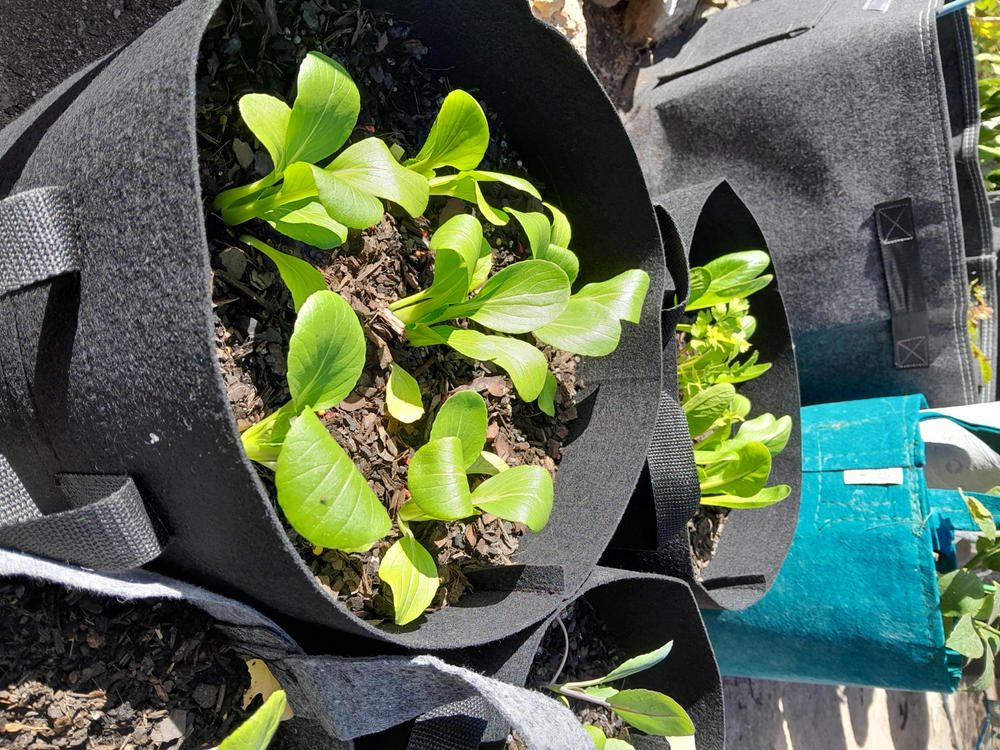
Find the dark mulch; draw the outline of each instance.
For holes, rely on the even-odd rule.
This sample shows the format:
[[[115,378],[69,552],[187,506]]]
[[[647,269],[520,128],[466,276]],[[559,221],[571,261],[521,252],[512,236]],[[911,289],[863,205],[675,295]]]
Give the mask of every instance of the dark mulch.
[[[220,365],[240,429],[246,428],[288,400],[285,359],[294,317],[287,292],[270,261],[236,242],[234,232],[211,213],[209,201],[219,190],[251,180],[270,169],[266,152],[253,150],[254,139],[239,120],[235,105],[240,95],[250,91],[278,92],[290,100],[299,57],[315,48],[343,62],[361,90],[363,107],[355,139],[375,134],[415,154],[450,85],[445,77],[422,66],[424,47],[390,16],[344,4],[308,1],[282,4],[272,22],[267,14],[229,8],[217,16],[203,46],[203,65],[199,80],[199,131],[209,240],[212,253]],[[430,285],[434,264],[426,245],[432,230],[454,213],[473,210],[461,201],[434,197],[425,217],[413,219],[393,210],[377,226],[351,235],[344,247],[323,252],[286,239],[259,222],[238,228],[240,232],[250,230],[276,246],[313,262],[323,273],[329,288],[341,294],[359,315],[368,341],[366,369],[354,392],[341,404],[323,415],[324,422],[392,514],[405,502],[407,463],[414,450],[428,440],[430,424],[442,400],[459,389],[472,388],[485,398],[489,415],[488,447],[511,464],[540,464],[554,475],[568,424],[575,417],[576,357],[544,347],[560,386],[555,419],[518,399],[505,372],[467,359],[444,347],[411,347],[384,312],[392,301]],[[417,534],[436,557],[442,580],[434,608],[453,602],[468,589],[463,567],[510,563],[524,527],[486,515],[469,521],[421,524]],[[366,553],[349,554],[315,548],[288,527],[287,532],[322,585],[358,613],[376,621],[391,615],[391,604],[379,591],[378,562],[395,537],[390,535]],[[418,379],[428,416],[412,425],[402,424],[387,415],[383,401],[390,363],[396,362]],[[483,226],[495,253],[494,271],[527,256],[514,227]],[[502,125],[491,117],[492,142],[487,155],[488,167],[521,174],[520,161],[503,136]],[[522,195],[503,195],[503,204],[533,207]],[[270,472],[262,471],[262,480],[271,483]]]
[[[243,660],[202,611],[177,603],[123,604],[115,600],[66,590],[54,585],[17,580],[0,581],[0,746],[14,750],[164,748],[215,745],[249,714],[240,707],[250,680]]]

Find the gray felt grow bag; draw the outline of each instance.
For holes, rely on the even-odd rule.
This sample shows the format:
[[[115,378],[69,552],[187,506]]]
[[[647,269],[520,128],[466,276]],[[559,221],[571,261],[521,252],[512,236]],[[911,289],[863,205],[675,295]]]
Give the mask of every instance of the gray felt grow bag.
[[[725,177],[746,201],[767,237],[781,281],[795,342],[804,404],[923,392],[933,407],[993,400],[996,379],[985,383],[971,354],[966,321],[971,279],[981,281],[993,306],[997,300],[997,271],[988,206],[977,156],[979,113],[971,35],[964,10],[935,19],[938,4],[919,0],[762,0],[712,16],[694,25],[685,36],[657,51],[655,64],[641,71],[627,124],[653,195]],[[980,346],[995,366],[997,345],[996,321],[983,323]]]
[[[660,335],[657,307],[665,277],[657,225],[634,153],[609,101],[584,63],[555,31],[533,20],[524,2],[386,0],[371,3],[396,13],[430,49],[429,65],[450,70],[453,84],[470,88],[503,119],[512,142],[552,200],[568,212],[582,259],[581,284],[639,266],[651,275],[651,287],[640,326],[626,326],[616,354],[582,364],[586,386],[560,467],[553,514],[544,532],[523,538],[517,566],[490,570],[474,579],[475,591],[456,604],[404,629],[370,626],[327,596],[295,553],[263,488],[243,453],[217,367],[194,125],[195,68],[199,42],[217,0],[188,0],[128,47],[78,73],[0,133],[0,425],[0,451],[9,463],[0,502],[0,544],[99,568],[122,568],[142,564],[253,603],[285,623],[304,622],[342,631],[325,649],[368,651],[392,645],[413,649],[461,648],[499,639],[546,618],[586,578],[617,525],[640,471],[653,425],[660,386]]]
[[[700,492],[686,420],[677,399],[676,342],[665,337],[663,390],[646,469],[604,560],[606,564],[678,576],[689,581],[702,608],[742,609],[759,600],[773,583],[793,539],[798,515],[802,472],[798,382],[794,350],[778,274],[772,283],[749,297],[750,313],[757,318],[757,328],[751,340],[761,362],[771,363],[771,368],[760,377],[736,386],[752,402],[751,418],[763,413],[792,416],[793,426],[787,446],[774,457],[767,485],[787,484],[792,491],[782,502],[764,508],[732,509],[727,516],[717,549],[697,578],[692,565],[687,521],[698,508]],[[723,254],[746,250],[768,250],[768,244],[749,209],[726,181],[705,183],[657,196],[669,275],[680,282],[666,294],[663,315],[664,331],[674,331],[687,302],[689,266],[700,266]]]

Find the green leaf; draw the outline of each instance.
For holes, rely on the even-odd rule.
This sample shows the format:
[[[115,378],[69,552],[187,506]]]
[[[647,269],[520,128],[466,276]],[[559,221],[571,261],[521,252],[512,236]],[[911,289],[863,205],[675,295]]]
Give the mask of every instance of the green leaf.
[[[492,269],[493,255],[492,248],[486,240],[484,239],[480,247],[480,251],[470,284],[468,291],[471,292],[481,286],[488,278]]]
[[[349,457],[310,408],[306,407],[292,423],[279,455],[275,477],[278,502],[292,527],[313,544],[332,549],[353,550],[369,546],[389,532],[392,524],[389,516]]]
[[[602,730],[592,725],[583,725],[584,729],[590,737],[594,744],[595,750],[606,750],[606,737]]]
[[[745,498],[750,498],[756,495],[763,489],[769,474],[771,465],[771,454],[763,444],[752,442],[741,446],[727,459],[715,461],[703,471],[699,468],[699,473],[702,495],[709,495],[716,493],[734,495]]]
[[[537,402],[540,410],[549,416],[554,416],[555,412],[554,397],[558,384],[554,375],[548,370],[546,370],[545,380],[542,390],[538,395]]]
[[[428,521],[437,519],[427,514],[412,500],[407,500],[399,509],[397,516],[399,520],[407,523],[417,521]]]
[[[553,263],[539,260],[528,260],[515,263],[494,274],[471,300],[448,308],[439,320],[468,317],[480,324],[497,331],[508,333],[526,333],[549,323],[558,318],[568,304],[570,293],[569,283],[565,272]]]
[[[541,326],[534,330],[534,335],[545,343],[568,352],[588,356],[604,356],[616,350],[620,339],[621,327],[617,318],[606,308],[598,303],[573,296],[569,300],[563,312],[551,323]]]
[[[390,374],[386,387],[386,407],[389,414],[401,422],[408,423],[414,422],[421,418],[424,412],[419,384],[412,376],[401,367],[392,362]]]
[[[735,388],[730,384],[717,384],[695,394],[684,401],[683,406],[686,415],[691,436],[696,437],[713,428],[716,421],[725,414],[731,403],[735,394]]]
[[[555,264],[561,268],[566,274],[571,285],[575,282],[579,272],[579,260],[575,253],[568,249],[551,243],[546,249],[534,255],[535,259],[546,260]]]
[[[285,144],[292,110],[286,103],[275,97],[265,94],[252,93],[242,96],[239,101],[238,106],[242,119],[264,147],[270,156],[273,166],[273,171],[280,173],[285,165]]]
[[[475,515],[465,470],[466,463],[464,458],[462,442],[456,437],[449,436],[431,440],[417,450],[411,459],[408,474],[408,486],[412,499],[427,515],[440,520],[457,520]]]
[[[985,658],[983,664],[983,672],[968,688],[969,691],[985,691],[994,685],[995,677],[995,661],[997,650],[994,642],[995,636],[988,634],[983,639],[986,646],[984,649]]]
[[[604,746],[604,750],[635,750],[634,746],[627,742],[627,741],[616,738],[608,738]],[[675,748],[675,745],[671,743],[671,748]]]
[[[242,724],[221,742],[216,750],[265,750],[270,743],[277,729],[287,704],[286,692],[277,690]]]
[[[453,217],[440,226],[434,233],[429,244],[429,248],[436,252],[446,248],[459,254],[463,261],[468,274],[468,279],[463,295],[471,290],[474,272],[482,255],[484,240],[482,226],[474,216],[461,214]]]
[[[684,709],[674,700],[660,693],[648,690],[635,689],[621,691],[609,701],[613,711],[635,728],[648,734],[667,736],[685,736],[694,734],[694,726]]]
[[[244,431],[241,436],[241,441],[248,458],[270,469],[275,470],[282,444],[290,426],[290,420],[296,413],[293,403],[288,402]]]
[[[969,512],[973,520],[980,529],[985,537],[991,542],[996,539],[996,526],[992,515],[985,505],[976,498],[959,491],[965,502]]]
[[[548,203],[542,203],[552,215],[552,225],[550,234],[549,243],[565,248],[569,247],[571,243],[571,226],[565,214],[552,204]]]
[[[344,144],[355,126],[360,110],[360,95],[351,77],[339,63],[320,53],[314,51],[307,54],[300,66],[297,79],[297,93],[288,119],[284,166],[298,161],[315,163],[331,155]],[[275,162],[276,172],[282,168]]]
[[[464,260],[459,253],[449,249],[442,248],[436,252],[433,281],[430,287],[415,294],[392,303],[389,307],[405,325],[419,324],[432,319],[443,312],[449,304],[458,303],[465,299],[469,281],[469,273]]]
[[[981,606],[974,615],[975,619],[980,622],[989,625],[994,621],[1000,612],[1000,597],[997,596],[997,592],[993,591],[988,593],[982,601]]]
[[[974,574],[962,569],[958,569],[938,576],[938,586],[940,594],[940,607],[943,616],[954,617],[975,614],[981,607],[986,595],[982,583]]]
[[[501,472],[506,471],[510,468],[501,457],[494,453],[487,451],[482,451],[474,463],[466,469],[466,474],[479,474],[494,475]]]
[[[487,335],[471,330],[466,330],[448,326],[436,326],[423,329],[432,335],[430,342],[446,344],[466,357],[496,364],[508,373],[519,396],[526,401],[532,401],[538,397],[544,386],[548,364],[543,354],[532,345],[518,339]],[[411,336],[411,342],[419,346],[416,342]]]
[[[291,204],[262,212],[261,218],[277,231],[291,238],[321,249],[331,249],[341,245],[347,240],[348,228],[331,217],[321,203],[315,199],[306,199],[301,205]]]
[[[765,487],[758,492],[748,497],[742,497],[725,493],[716,495],[708,494],[703,496],[701,500],[702,504],[721,507],[738,508],[760,508],[775,504],[786,498],[790,493],[790,486],[782,484],[771,487]]]
[[[489,126],[484,112],[474,98],[464,91],[455,89],[445,98],[425,142],[416,157],[407,162],[407,167],[427,177],[431,177],[435,169],[445,166],[450,166],[460,170],[474,169],[482,160],[489,143]]]
[[[630,269],[606,281],[588,284],[575,294],[575,298],[597,302],[607,308],[614,317],[638,324],[643,303],[650,283],[648,274],[640,269]]]
[[[537,257],[546,251],[550,243],[551,226],[549,220],[544,214],[537,212],[523,212],[508,208],[504,210],[515,217],[527,237],[533,257]]]
[[[388,584],[393,594],[393,602],[396,625],[405,625],[420,616],[432,602],[439,585],[436,565],[430,553],[412,537],[405,535],[394,543],[384,555],[378,571],[379,578]]]
[[[426,180],[418,174],[399,165],[384,142],[377,138],[368,138],[351,145],[343,151],[324,170],[310,165],[320,201],[332,217],[349,227],[366,228],[378,223],[384,211],[380,198],[390,200],[398,204],[412,216],[419,216],[426,208],[429,193]]]
[[[758,442],[764,444],[773,455],[779,453],[786,445],[791,433],[792,425],[791,417],[787,415],[777,419],[770,413],[765,413],[753,419],[742,422],[735,436],[730,440],[725,442],[723,449],[745,444],[751,442]]]
[[[485,480],[473,491],[471,497],[473,505],[483,511],[509,521],[524,523],[536,533],[546,525],[551,512],[553,500],[553,485],[551,477],[547,470],[537,465],[522,465],[512,467]]]
[[[669,641],[662,646],[650,652],[628,659],[601,679],[602,683],[615,681],[649,669],[664,660],[672,649],[673,642]]]
[[[327,286],[322,274],[308,262],[280,251],[261,241],[249,235],[242,235],[239,240],[257,249],[265,255],[277,266],[279,274],[291,293],[295,310],[298,311],[306,301],[314,292],[327,290]]]
[[[685,309],[689,311],[707,308],[717,304],[728,302],[733,299],[746,297],[768,285],[774,277],[770,275],[757,276],[770,265],[770,257],[762,251],[744,251],[724,255],[708,263],[704,268],[709,272],[711,286],[695,299],[693,294]],[[698,280],[699,286],[704,280]],[[692,268],[692,274],[697,273]]]
[[[288,363],[288,384],[296,412],[306,407],[319,411],[336,405],[352,391],[364,367],[366,346],[363,331],[355,313],[345,299],[330,291],[322,291],[312,294],[300,308],[289,344]]]
[[[711,283],[711,274],[703,267],[690,268],[689,277],[689,301],[686,309],[693,309],[689,306],[698,301],[703,294],[707,291]]]
[[[482,397],[474,391],[464,390],[453,394],[444,401],[435,417],[430,434],[430,439],[435,440],[446,437],[454,437],[459,439],[461,443],[464,469],[475,463],[483,449],[486,439],[488,423],[487,407]]]
[[[983,643],[973,624],[973,618],[969,613],[959,618],[946,640],[945,645],[966,657],[972,659],[980,658],[984,653]]]
[[[461,177],[467,177],[475,180],[477,184],[484,183],[498,182],[507,186],[526,193],[541,201],[541,196],[537,189],[527,180],[523,178],[503,173],[481,170],[468,170],[460,173]]]

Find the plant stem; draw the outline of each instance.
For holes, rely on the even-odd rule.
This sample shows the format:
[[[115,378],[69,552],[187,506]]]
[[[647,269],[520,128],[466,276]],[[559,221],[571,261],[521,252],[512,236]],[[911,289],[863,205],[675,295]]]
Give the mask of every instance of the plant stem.
[[[554,692],[575,699],[601,706],[605,708],[613,708],[607,700],[581,692],[578,692],[567,685],[560,685],[550,684],[547,687]]]

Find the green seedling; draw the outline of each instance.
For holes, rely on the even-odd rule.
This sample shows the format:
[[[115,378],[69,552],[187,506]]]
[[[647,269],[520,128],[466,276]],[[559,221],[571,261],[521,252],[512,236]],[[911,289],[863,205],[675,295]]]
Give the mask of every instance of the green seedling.
[[[432,425],[429,441],[417,450],[410,461],[408,473],[409,499],[400,509],[396,519],[403,536],[389,548],[380,565],[379,576],[392,590],[396,624],[404,625],[419,617],[432,602],[438,586],[437,570],[432,557],[414,538],[408,524],[416,521],[465,519],[485,512],[509,521],[523,523],[536,533],[546,525],[552,508],[553,488],[551,476],[543,467],[531,465],[508,467],[498,455],[483,450],[487,432],[487,409],[482,397],[473,391],[460,391],[444,401]],[[485,479],[470,490],[469,475],[486,475]]]
[[[325,290],[312,293],[299,309],[289,346],[287,378],[292,400],[242,434],[242,442],[249,458],[274,470],[278,502],[292,528],[315,545],[348,551],[366,549],[391,530],[390,518],[355,465],[315,414],[341,402],[353,389],[365,364],[365,339],[356,315],[344,298]]]
[[[671,651],[672,641],[657,649],[629,659],[604,676],[590,680],[557,683],[559,673],[547,687],[561,696],[561,700],[569,707],[569,699],[591,703],[611,710],[632,727],[647,734],[668,737],[671,741],[671,747],[687,744],[680,738],[692,738],[695,731],[694,725],[682,706],[665,694],[647,689],[619,689],[612,684],[649,669],[663,661]],[[624,740],[609,738],[596,726],[583,725],[598,750],[623,750],[634,747]],[[561,619],[557,618],[558,624],[566,631]]]
[[[1000,651],[1000,630],[997,626],[997,619],[1000,615],[1000,601],[995,583],[982,580],[976,575],[976,571],[1000,571],[1000,541],[992,514],[977,498],[961,493],[969,512],[981,532],[976,542],[976,554],[964,567],[938,576],[941,609],[946,637],[945,645],[965,657],[965,668],[973,661],[983,657],[983,671],[970,686],[969,690],[987,690],[995,681],[995,660]]]
[[[360,110],[360,93],[344,67],[318,52],[311,52],[302,60],[297,79],[297,94],[292,106],[268,94],[249,94],[240,98],[239,108],[244,121],[270,155],[273,167],[269,174],[255,182],[223,192],[216,197],[214,205],[228,224],[236,225],[259,217],[283,234],[321,248],[333,248],[345,242],[349,228],[367,228],[379,222],[385,210],[381,198],[395,202],[412,216],[421,215],[430,196],[426,177],[400,164],[387,145],[379,138],[365,138],[346,147],[323,167],[318,165],[342,148],[354,129]]]
[[[971,353],[974,359],[979,365],[982,383],[989,383],[993,376],[993,369],[990,359],[983,351],[979,345],[981,341],[980,325],[993,317],[993,308],[987,303],[985,286],[979,280],[974,280],[969,284],[970,302],[967,315],[967,328],[970,341]]]
[[[227,737],[222,742],[216,750],[265,750],[270,744],[279,724],[287,704],[287,700],[284,691],[278,690],[271,694],[267,700],[242,724]]]
[[[688,336],[678,355],[678,383],[694,449],[703,504],[733,508],[765,507],[784,499],[791,492],[788,485],[767,486],[773,457],[786,446],[793,424],[789,415],[778,418],[766,413],[747,421],[752,403],[737,392],[734,385],[762,375],[771,365],[757,362],[757,352],[751,352],[750,338],[756,329],[756,321],[749,313],[748,295],[765,287],[774,277],[762,273],[770,263],[767,254],[760,251],[746,251],[722,256],[703,267],[691,268],[690,301],[685,309],[696,314],[694,322],[676,327]]]
[[[527,342],[504,335],[489,334],[442,323],[464,317],[498,334],[532,334],[543,342],[577,354],[602,357],[617,348],[621,332],[620,319],[636,323],[650,282],[644,270],[629,270],[605,282],[589,284],[573,295],[570,289],[580,266],[576,256],[568,247],[571,227],[563,214],[550,205],[553,221],[541,213],[522,213],[508,208],[524,229],[532,249],[532,258],[514,263],[489,277],[493,257],[476,218],[466,215],[455,216],[440,227],[429,242],[436,255],[433,283],[426,289],[392,303],[389,309],[404,325],[409,340],[416,345],[444,344],[471,358],[493,362],[508,372],[519,395],[528,402],[537,399],[544,412],[554,414],[553,397],[556,383],[541,352]]]

